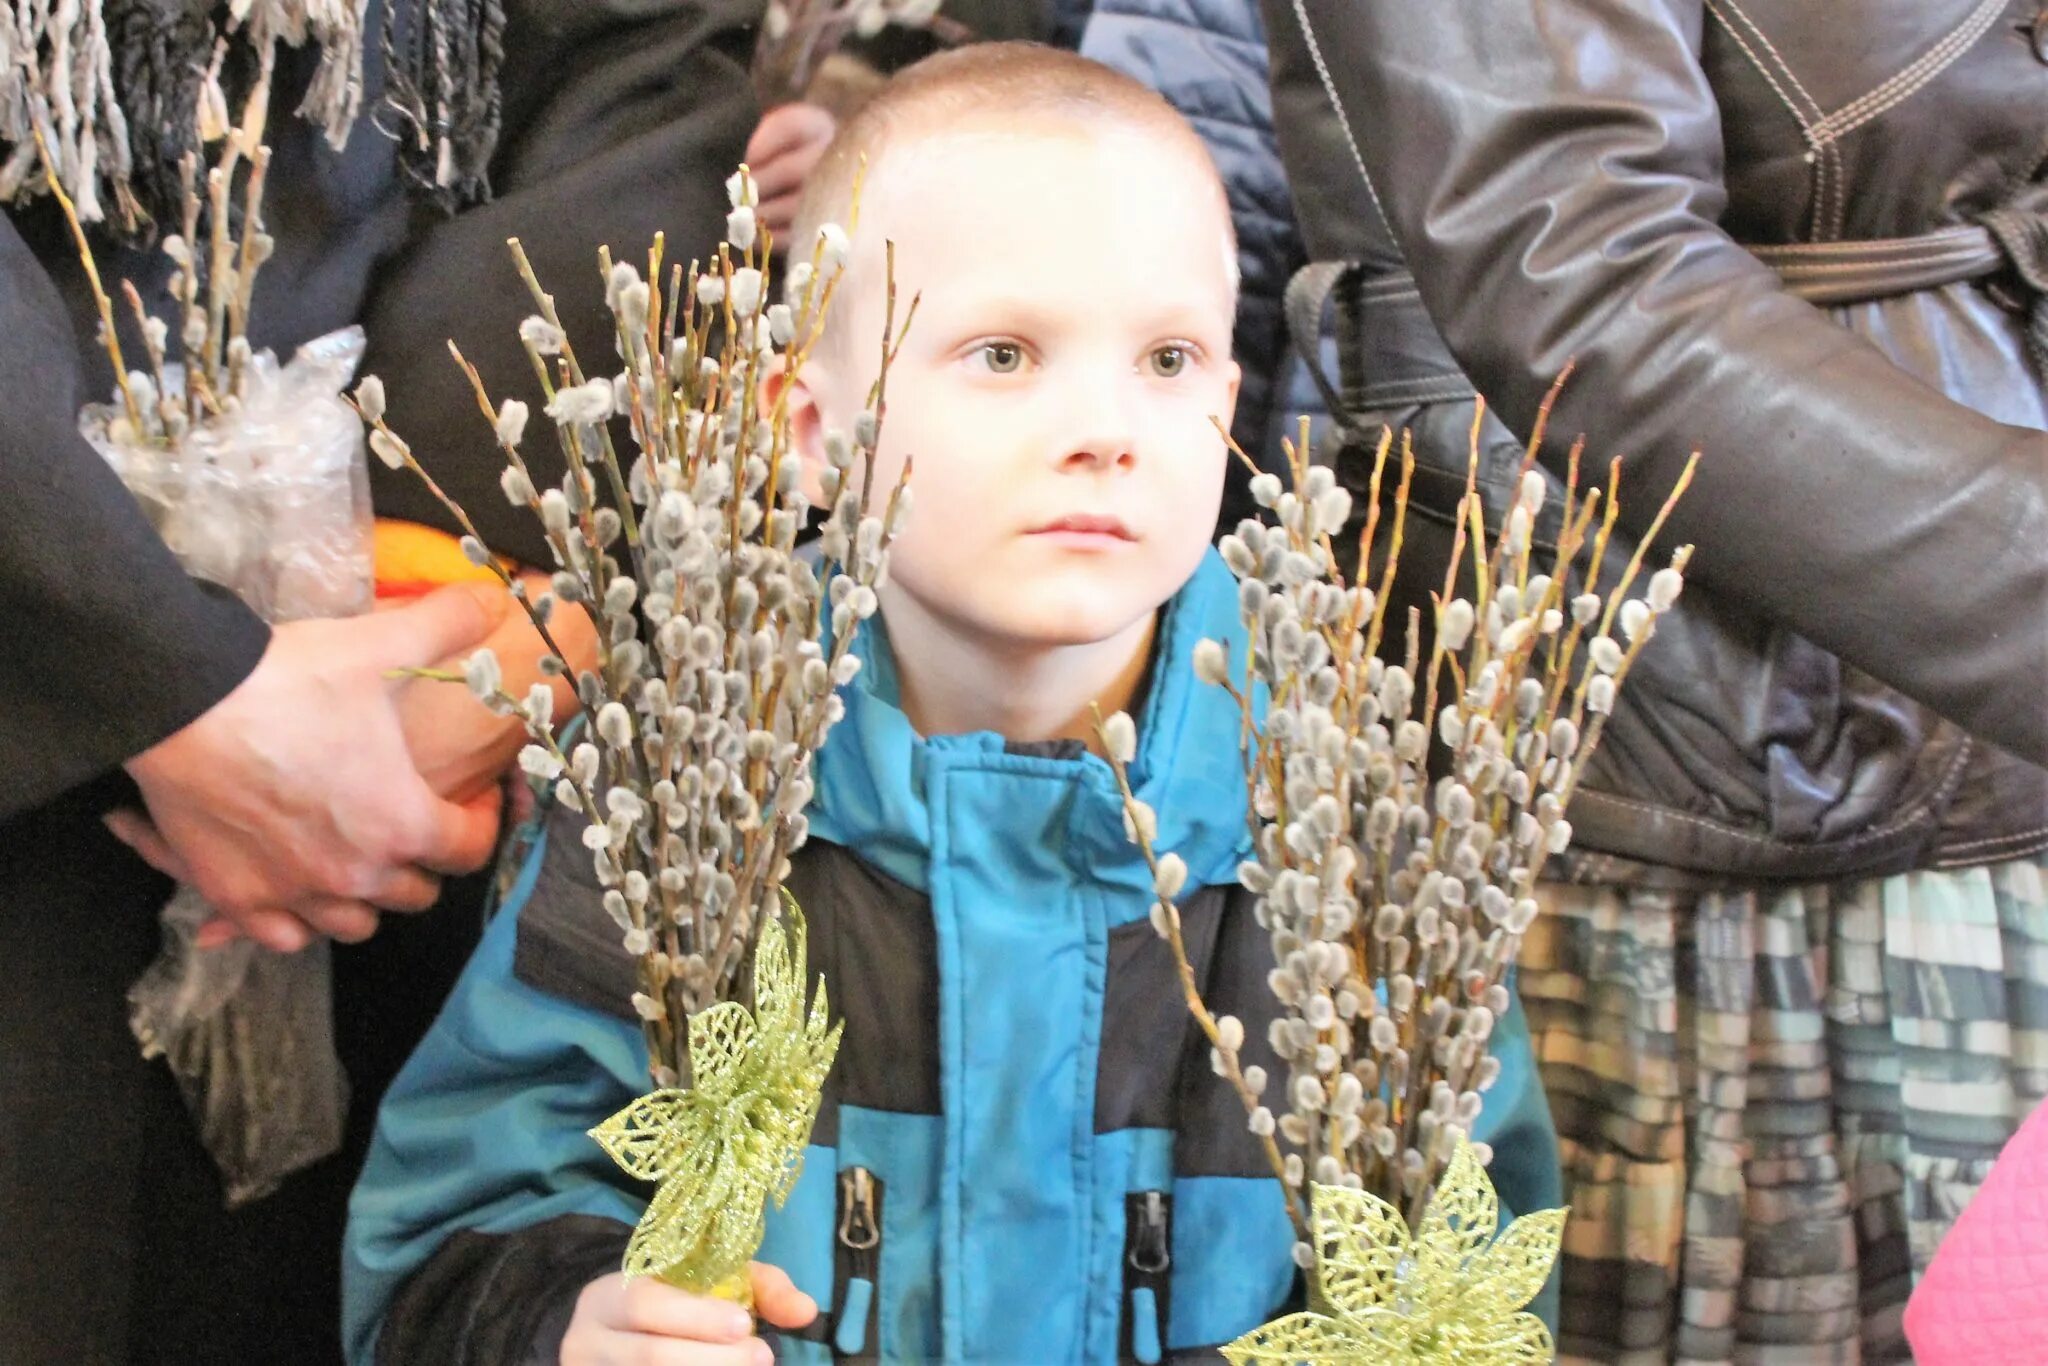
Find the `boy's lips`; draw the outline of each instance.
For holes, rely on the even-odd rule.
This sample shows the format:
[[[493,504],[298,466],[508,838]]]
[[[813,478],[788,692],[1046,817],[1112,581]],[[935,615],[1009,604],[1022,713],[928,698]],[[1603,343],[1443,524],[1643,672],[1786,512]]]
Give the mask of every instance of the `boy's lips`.
[[[1134,542],[1138,538],[1120,518],[1102,514],[1073,513],[1065,515],[1032,528],[1026,534],[1036,537],[1055,537],[1061,540],[1079,543],[1098,542]]]

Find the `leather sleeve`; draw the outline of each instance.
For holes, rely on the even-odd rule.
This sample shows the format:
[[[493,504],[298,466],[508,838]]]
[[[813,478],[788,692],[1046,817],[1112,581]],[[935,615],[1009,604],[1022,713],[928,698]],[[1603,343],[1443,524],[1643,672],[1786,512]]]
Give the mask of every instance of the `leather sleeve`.
[[[504,462],[469,385],[447,351],[451,338],[480,371],[494,401],[516,396],[532,404],[533,419],[523,448],[539,479],[560,479],[562,464],[517,327],[535,308],[505,242],[519,237],[543,286],[552,292],[587,372],[609,374],[618,370],[597,255],[600,244],[644,272],[653,235],[664,231],[668,262],[686,264],[716,248],[728,208],[723,181],[739,163],[758,114],[746,73],[758,0],[510,0],[506,32],[503,132],[492,167],[493,200],[448,219],[420,207],[405,249],[380,268],[362,319],[371,341],[363,369],[387,381],[390,423],[412,443],[422,463],[475,520],[494,550],[543,567],[552,563],[536,518],[507,504],[497,485]],[[453,529],[449,517],[414,475],[373,466],[373,493],[380,514]]]
[[[0,215],[0,820],[32,808],[144,751],[211,708],[253,670],[269,640],[269,628],[234,596],[198,583],[186,575],[110,468],[78,433],[79,390],[76,340],[55,289],[11,222]]]
[[[1589,452],[1624,456],[1623,521],[1640,533],[1695,447],[1705,452],[1698,478],[1664,540],[1697,543],[1692,576],[2034,763],[2048,761],[2048,434],[1996,423],[1944,397],[1797,297],[1723,232],[1722,133],[1715,98],[1698,64],[1702,0],[1496,0],[1421,8],[1391,0],[1264,0],[1279,79],[1297,93],[1320,87],[1299,19],[1305,15],[1395,236],[1454,355],[1511,426],[1526,432],[1544,393],[1569,360],[1578,364],[1550,430],[1587,436]],[[1286,142],[1297,184],[1359,175],[1349,148],[1337,137]],[[1364,233],[1314,219],[1309,202],[1301,206],[1311,246]]]

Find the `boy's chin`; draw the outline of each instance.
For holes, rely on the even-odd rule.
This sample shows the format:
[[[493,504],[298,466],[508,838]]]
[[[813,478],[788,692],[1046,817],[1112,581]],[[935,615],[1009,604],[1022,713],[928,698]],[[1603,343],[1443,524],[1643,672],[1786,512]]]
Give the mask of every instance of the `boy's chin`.
[[[1161,604],[1149,604],[1142,599],[1107,602],[1101,594],[1066,594],[1029,595],[1037,600],[1007,603],[996,626],[999,634],[1019,648],[1054,649],[1095,646],[1127,635],[1153,618]]]

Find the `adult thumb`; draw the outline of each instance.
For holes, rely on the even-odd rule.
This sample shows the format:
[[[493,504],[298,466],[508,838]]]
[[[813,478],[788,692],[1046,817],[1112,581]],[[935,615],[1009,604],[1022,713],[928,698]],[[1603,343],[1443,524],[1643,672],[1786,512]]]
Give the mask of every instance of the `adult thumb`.
[[[371,663],[381,670],[432,667],[476,648],[493,631],[511,605],[507,590],[495,583],[467,582],[448,585],[405,607],[355,619]]]

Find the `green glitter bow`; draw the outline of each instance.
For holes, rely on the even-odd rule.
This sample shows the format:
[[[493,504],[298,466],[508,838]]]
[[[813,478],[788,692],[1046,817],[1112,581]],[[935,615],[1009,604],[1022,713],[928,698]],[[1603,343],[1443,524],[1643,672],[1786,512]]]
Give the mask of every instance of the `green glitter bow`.
[[[744,1282],[746,1267],[765,1235],[765,1203],[771,1195],[779,1208],[794,1186],[843,1026],[829,1024],[826,988],[821,981],[806,1013],[805,929],[792,900],[783,914],[790,927],[772,920],[762,926],[755,959],[753,1013],[737,1002],[721,1002],[689,1017],[690,1088],[651,1091],[588,1132],[625,1171],[637,1179],[660,1183],[629,1244],[623,1268],[627,1276],[654,1275],[687,1290],[708,1294]]]
[[[1555,1208],[1520,1217],[1496,1236],[1499,1208],[1495,1189],[1469,1143],[1462,1139],[1414,1234],[1397,1208],[1367,1191],[1313,1185],[1312,1210],[1321,1298],[1335,1316],[1296,1312],[1264,1325],[1221,1349],[1233,1366],[1335,1366],[1422,1360],[1454,1366],[1534,1366],[1553,1360],[1552,1336],[1538,1317],[1520,1310],[1542,1289],[1558,1252],[1567,1211]]]

